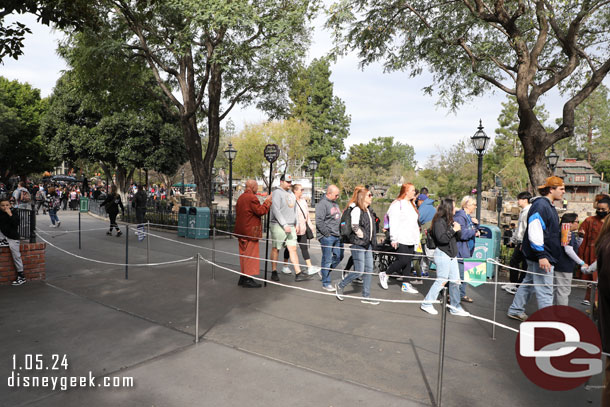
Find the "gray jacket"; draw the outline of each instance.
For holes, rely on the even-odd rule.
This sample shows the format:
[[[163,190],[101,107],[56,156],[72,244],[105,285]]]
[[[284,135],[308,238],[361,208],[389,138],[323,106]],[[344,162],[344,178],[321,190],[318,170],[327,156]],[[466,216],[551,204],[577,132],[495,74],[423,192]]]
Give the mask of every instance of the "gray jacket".
[[[339,237],[340,233],[339,230],[342,213],[337,203],[328,199],[325,195],[316,205],[315,212],[317,235],[318,238],[332,236]]]
[[[283,227],[287,225],[292,226],[296,226],[297,215],[296,198],[292,192],[293,191],[286,191],[281,188],[275,188],[272,193],[272,201],[270,222],[275,223]]]

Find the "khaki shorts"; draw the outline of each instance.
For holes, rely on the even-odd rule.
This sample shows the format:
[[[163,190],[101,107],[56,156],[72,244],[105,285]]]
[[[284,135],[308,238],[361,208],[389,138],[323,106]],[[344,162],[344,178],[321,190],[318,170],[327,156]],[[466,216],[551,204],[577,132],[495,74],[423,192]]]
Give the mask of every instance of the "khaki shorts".
[[[292,246],[296,247],[297,243],[296,227],[291,225],[291,233],[286,233],[283,227],[276,223],[271,223],[270,227],[272,242],[272,247],[277,249],[281,249],[284,245],[293,247]]]

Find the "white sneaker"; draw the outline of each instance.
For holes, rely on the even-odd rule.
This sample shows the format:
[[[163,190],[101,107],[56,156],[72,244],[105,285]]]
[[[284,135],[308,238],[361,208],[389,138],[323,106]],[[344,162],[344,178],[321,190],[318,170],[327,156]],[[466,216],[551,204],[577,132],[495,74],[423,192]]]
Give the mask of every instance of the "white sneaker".
[[[288,274],[292,274],[292,271],[289,266],[283,266],[281,270],[283,272],[281,273]]]
[[[500,288],[504,290],[507,290],[508,286],[509,288],[511,284],[510,283],[508,284],[501,285],[501,287]]]
[[[510,283],[508,284],[502,285],[501,288],[506,291],[510,293],[515,289],[516,291],[516,288],[514,284]]]
[[[510,294],[515,295],[517,292],[517,288],[515,287],[509,287],[509,288],[505,290]]]
[[[307,272],[308,275],[320,274],[321,268],[317,266],[310,266],[312,267],[308,267],[306,272]]]
[[[387,272],[380,272],[379,275],[379,279],[381,287],[386,290],[388,289],[388,277],[386,273]]]
[[[53,224],[50,224],[49,227],[52,228],[56,228],[57,226]]]
[[[401,291],[404,292],[412,294],[417,294],[419,293],[410,283],[404,282],[403,281]]]
[[[380,301],[374,300],[367,298],[361,300],[361,303],[366,304],[375,305],[379,305],[380,303]]]
[[[329,286],[323,286],[322,288],[327,291],[331,292],[335,292],[335,288],[331,285],[327,285]]]
[[[470,316],[470,313],[466,311],[462,308],[457,309],[449,305],[447,306],[450,310],[451,315],[460,316]]]
[[[438,313],[438,311],[431,305],[426,305],[422,304],[420,307],[420,309],[432,315],[437,315]]]

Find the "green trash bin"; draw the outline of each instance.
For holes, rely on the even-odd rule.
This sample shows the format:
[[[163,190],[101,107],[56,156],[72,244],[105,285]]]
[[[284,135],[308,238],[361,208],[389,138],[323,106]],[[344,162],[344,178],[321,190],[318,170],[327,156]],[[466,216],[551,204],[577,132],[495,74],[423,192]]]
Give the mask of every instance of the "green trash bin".
[[[210,215],[210,209],[206,207],[190,207],[188,213],[188,222],[187,237],[195,239],[209,239]]]
[[[81,197],[80,200],[80,211],[81,213],[85,213],[89,211],[89,198],[85,197]]]
[[[187,237],[188,223],[188,211],[190,208],[185,206],[181,206],[179,209],[178,214],[178,236],[181,237]]]
[[[501,243],[501,230],[495,225],[479,225],[480,236],[475,239],[475,249],[472,258],[464,261],[485,261],[491,258],[498,259],[500,255]],[[487,262],[487,278],[489,279],[494,277],[496,268],[496,265]]]

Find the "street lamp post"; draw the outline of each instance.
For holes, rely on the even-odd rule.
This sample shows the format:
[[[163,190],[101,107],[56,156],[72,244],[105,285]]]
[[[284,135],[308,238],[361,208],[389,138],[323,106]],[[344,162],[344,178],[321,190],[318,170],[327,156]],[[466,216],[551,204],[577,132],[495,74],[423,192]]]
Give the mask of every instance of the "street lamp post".
[[[477,152],[478,158],[477,188],[477,202],[476,217],[480,224],[481,222],[480,213],[481,213],[482,179],[483,157],[485,150],[486,149],[490,139],[483,130],[482,122],[481,119],[477,131],[471,138],[472,144]]]
[[[309,164],[309,167],[312,172],[312,191],[311,204],[312,208],[315,208],[315,172],[318,166],[318,162],[314,159],[312,159]]]
[[[232,162],[235,158],[237,151],[233,147],[230,142],[227,148],[224,152],[226,157],[229,161],[229,206],[228,211],[229,223],[229,227],[231,226],[232,222],[232,166]]]
[[[182,173],[181,192],[181,206],[185,206],[186,205],[186,201],[184,196],[185,192],[185,172],[183,168]]]
[[[551,171],[551,175],[555,175],[555,170],[559,159],[559,155],[555,152],[555,148],[553,144],[550,154],[546,156],[547,164],[548,162],[548,167]]]

